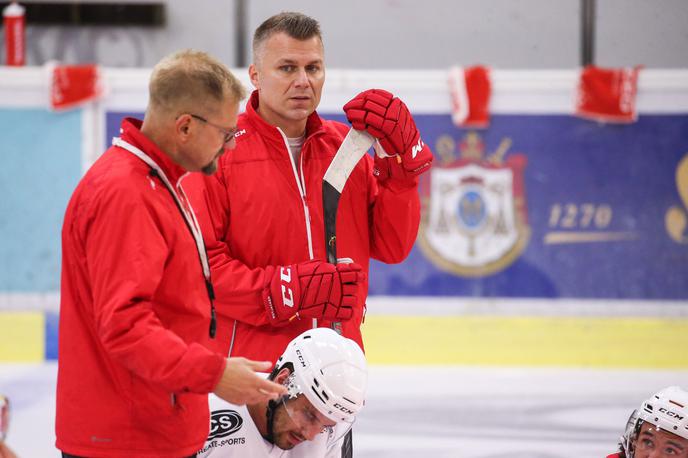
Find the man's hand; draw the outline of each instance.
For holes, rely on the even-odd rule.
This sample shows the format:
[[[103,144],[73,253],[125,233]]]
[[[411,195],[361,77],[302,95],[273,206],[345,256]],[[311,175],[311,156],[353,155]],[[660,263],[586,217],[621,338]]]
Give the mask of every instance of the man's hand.
[[[415,177],[429,169],[433,159],[432,152],[423,141],[412,117],[406,105],[398,98],[386,91],[379,89],[373,89],[362,92],[344,106],[344,111],[353,128],[366,131],[378,139],[380,148],[376,148],[377,153],[375,163],[379,180],[384,180],[390,178],[415,183]]]
[[[263,298],[268,317],[275,326],[284,325],[296,318],[314,318],[335,321],[345,321],[351,318],[358,299],[359,287],[365,277],[360,265],[350,263],[343,263],[335,265],[321,261],[312,260],[287,266],[267,267]]]
[[[233,404],[239,405],[256,403],[278,398],[287,393],[286,387],[260,377],[254,372],[269,372],[272,368],[272,362],[258,362],[249,360],[242,357],[232,357],[227,359],[224,372],[218,384],[213,391],[215,395]]]

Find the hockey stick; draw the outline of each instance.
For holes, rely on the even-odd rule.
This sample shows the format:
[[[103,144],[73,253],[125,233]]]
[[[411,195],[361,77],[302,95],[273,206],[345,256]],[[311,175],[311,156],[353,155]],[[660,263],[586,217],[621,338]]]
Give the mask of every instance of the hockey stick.
[[[374,137],[364,131],[360,131],[352,128],[347,134],[325,173],[323,180],[323,202],[325,237],[326,250],[328,263],[337,264],[336,233],[336,219],[339,200],[347,180],[357,163],[370,148],[374,141]],[[334,322],[331,327],[341,334],[341,323]]]

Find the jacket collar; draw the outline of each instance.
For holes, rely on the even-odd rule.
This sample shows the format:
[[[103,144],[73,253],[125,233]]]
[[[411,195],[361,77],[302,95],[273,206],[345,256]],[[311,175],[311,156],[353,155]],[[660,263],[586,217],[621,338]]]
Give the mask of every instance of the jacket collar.
[[[257,129],[260,134],[280,143],[283,144],[284,140],[278,129],[264,120],[257,111],[259,104],[259,93],[256,89],[251,95],[246,107],[246,115],[250,123]],[[307,119],[306,128],[306,139],[311,137],[324,131],[323,122],[315,110]]]
[[[142,121],[134,118],[124,118],[121,124],[121,138],[132,145],[138,148],[151,158],[162,170],[171,182],[175,185],[178,181],[187,171],[178,165],[163,151],[151,140],[141,132]]]

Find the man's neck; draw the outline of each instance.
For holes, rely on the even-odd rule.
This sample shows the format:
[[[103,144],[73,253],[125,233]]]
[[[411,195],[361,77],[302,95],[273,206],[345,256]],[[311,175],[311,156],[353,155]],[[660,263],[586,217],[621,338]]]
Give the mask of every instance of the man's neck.
[[[269,124],[278,128],[289,138],[296,138],[305,135],[306,130],[307,118],[300,121],[294,121],[280,117],[270,111],[262,110],[260,104],[256,111],[261,118]]]
[[[157,146],[159,150],[165,154],[177,164],[179,164],[176,157],[176,152],[174,148],[171,148],[171,144],[163,133],[162,135],[163,130],[156,126],[156,124],[144,118],[140,131]]]
[[[278,127],[282,130],[286,137],[291,138],[298,138],[304,136],[306,131],[305,126],[305,122],[303,125],[293,126],[288,126],[283,125]]]

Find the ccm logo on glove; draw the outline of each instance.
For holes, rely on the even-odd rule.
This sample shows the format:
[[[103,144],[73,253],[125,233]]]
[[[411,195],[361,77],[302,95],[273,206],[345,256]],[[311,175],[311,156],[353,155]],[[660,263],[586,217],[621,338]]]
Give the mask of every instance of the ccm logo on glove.
[[[282,301],[285,306],[293,308],[294,304],[293,297],[293,293],[291,289],[287,286],[291,281],[291,269],[288,267],[280,267],[280,278],[283,283],[281,287],[282,289]]]
[[[285,325],[291,320],[301,318],[313,318],[334,321],[345,321],[350,319],[358,302],[359,286],[363,283],[365,276],[360,265],[353,263],[342,263],[335,265],[321,261],[313,260],[287,266],[266,267],[264,287],[262,295],[268,318],[276,326]]]

